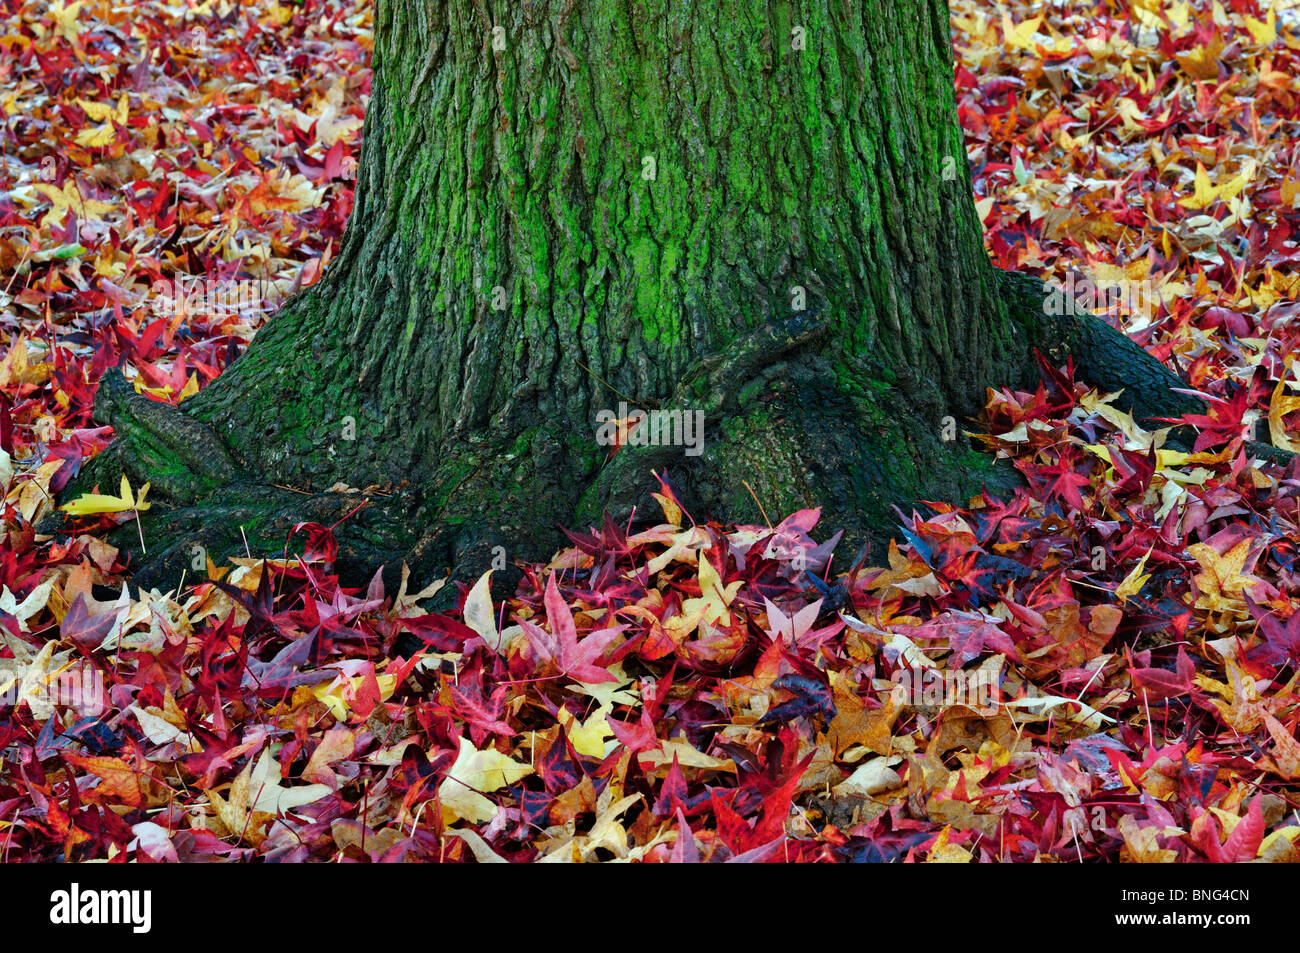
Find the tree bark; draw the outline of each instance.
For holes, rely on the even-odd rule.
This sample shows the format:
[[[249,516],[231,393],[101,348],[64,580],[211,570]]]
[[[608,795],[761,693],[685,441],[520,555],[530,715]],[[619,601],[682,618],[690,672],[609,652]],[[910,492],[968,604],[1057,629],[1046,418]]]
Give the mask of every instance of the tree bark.
[[[329,490],[339,483],[370,490],[371,503],[342,527],[345,558],[362,567],[380,560],[438,564],[481,563],[496,545],[513,556],[544,556],[558,539],[554,525],[629,514],[665,469],[698,517],[751,521],[816,504],[855,541],[887,535],[893,502],[968,495],[991,475],[989,458],[972,452],[953,426],[980,408],[986,388],[1025,381],[1034,347],[1073,352],[1105,378],[1113,363],[1096,353],[1117,348],[1138,409],[1157,414],[1190,407],[1168,389],[1177,378],[1101,322],[1043,320],[1042,285],[997,272],[984,251],[955,105],[947,8],[943,0],[531,0],[379,0],[372,88],[354,208],[341,252],[320,283],[288,303],[256,338],[247,353],[172,419],[117,383],[105,386],[96,415],[118,428],[118,441],[85,478],[111,485],[122,470],[152,481],[173,512],[152,522],[161,541],[146,572],[167,577],[198,541],[217,559],[254,541],[273,552],[302,513],[326,522],[354,511],[361,497]],[[596,439],[598,414],[619,405],[705,413],[704,453],[694,458],[678,447],[626,447],[611,459]]]

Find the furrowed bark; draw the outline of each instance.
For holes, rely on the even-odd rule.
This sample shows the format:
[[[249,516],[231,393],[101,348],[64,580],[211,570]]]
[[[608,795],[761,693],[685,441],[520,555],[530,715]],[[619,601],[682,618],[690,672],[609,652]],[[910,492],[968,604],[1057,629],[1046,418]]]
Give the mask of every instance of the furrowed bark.
[[[274,321],[241,361],[186,409],[215,428],[247,464],[284,483],[378,482],[398,471],[426,479],[444,455],[443,444],[476,431],[551,426],[590,430],[594,413],[620,394],[657,401],[672,393],[682,372],[769,320],[820,305],[840,346],[938,381],[959,411],[975,412],[984,397],[980,381],[1007,375],[1015,329],[1000,312],[975,216],[952,93],[946,11],[941,4],[697,2],[668,7],[618,2],[503,4],[380,4],[374,97],[369,108],[357,200],[345,247],[323,285]],[[339,440],[344,418],[356,419],[358,440]]]

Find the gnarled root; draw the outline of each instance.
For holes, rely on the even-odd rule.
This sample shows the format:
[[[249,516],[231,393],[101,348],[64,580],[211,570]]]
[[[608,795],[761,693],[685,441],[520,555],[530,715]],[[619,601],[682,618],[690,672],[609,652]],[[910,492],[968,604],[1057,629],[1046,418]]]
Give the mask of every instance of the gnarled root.
[[[1206,413],[1205,404],[1190,394],[1178,392],[1189,387],[1184,380],[1135,342],[1094,315],[1072,309],[1070,301],[1065,301],[1067,313],[1056,314],[1044,304],[1052,290],[1042,280],[1021,273],[998,271],[1002,293],[1014,317],[1027,331],[1031,344],[1056,363],[1072,358],[1077,376],[1104,392],[1122,392],[1115,405],[1150,429],[1169,426],[1158,419]],[[1266,462],[1286,465],[1296,455],[1266,443],[1248,441],[1245,448],[1250,455]],[[1196,434],[1187,427],[1175,427],[1166,444],[1172,448],[1190,450]]]
[[[1011,464],[972,450],[955,419],[944,415],[942,398],[934,386],[873,364],[869,359],[820,346],[824,327],[813,313],[762,326],[727,352],[688,374],[666,410],[704,415],[705,435],[699,455],[690,456],[682,446],[625,446],[605,464],[581,502],[578,517],[591,522],[607,511],[617,520],[629,519],[634,502],[642,500],[654,473],[669,474],[683,504],[698,516],[763,525],[801,508],[823,507],[826,530],[843,529],[848,549],[867,543],[885,547],[898,523],[893,504],[916,500],[965,501],[987,486],[996,494],[1023,482]]]
[[[292,540],[295,525],[309,521],[328,526],[346,519],[349,530],[340,541],[339,566],[369,570],[404,553],[406,512],[412,509],[410,494],[372,498],[341,492],[309,493],[263,484],[242,468],[221,440],[207,427],[179,409],[138,395],[118,370],[110,371],[101,382],[93,412],[96,422],[114,427],[116,437],[108,449],[95,458],[61,495],[70,500],[97,487],[113,493],[123,475],[137,488],[149,482],[151,508],[140,514],[140,528],[133,522],[110,533],[110,541],[132,554],[133,582],[146,588],[174,586],[187,571],[191,577],[205,569],[209,557],[217,564],[233,556],[275,556],[301,548],[302,537]],[[62,513],[43,521],[41,531],[54,532],[62,525]]]

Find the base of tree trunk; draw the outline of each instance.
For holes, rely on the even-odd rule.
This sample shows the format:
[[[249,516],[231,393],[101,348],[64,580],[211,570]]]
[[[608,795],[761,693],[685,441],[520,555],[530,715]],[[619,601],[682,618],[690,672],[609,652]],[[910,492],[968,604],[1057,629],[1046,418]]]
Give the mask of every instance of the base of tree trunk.
[[[662,409],[704,413],[702,452],[689,456],[683,446],[624,446],[609,459],[590,432],[561,425],[531,427],[517,434],[482,433],[444,445],[434,477],[417,486],[405,485],[397,472],[388,485],[349,492],[309,491],[259,480],[209,427],[180,410],[139,396],[116,369],[105,376],[96,399],[95,420],[115,427],[115,442],[66,488],[64,498],[116,485],[124,473],[135,487],[150,481],[156,505],[141,516],[147,553],[140,549],[135,525],[122,526],[109,538],[133,555],[134,582],[162,589],[232,556],[273,557],[302,550],[307,538],[294,527],[305,522],[335,527],[340,575],[359,584],[382,565],[393,582],[404,562],[422,579],[449,570],[468,580],[490,567],[548,557],[565,542],[560,527],[585,528],[608,514],[617,522],[657,521],[658,511],[648,494],[666,476],[693,518],[763,525],[804,507],[823,507],[826,534],[843,529],[845,550],[885,546],[899,523],[894,507],[922,500],[964,503],[983,489],[1003,496],[1021,481],[1013,467],[973,448],[933,382],[830,346],[820,315],[805,311],[786,320],[769,322],[688,372]],[[1027,385],[1034,375],[1033,349],[1062,364],[1070,356],[1080,377],[1106,391],[1125,391],[1117,404],[1143,421],[1203,410],[1200,401],[1175,391],[1182,381],[1130,339],[1091,315],[1046,316],[1042,281],[999,272],[1003,300],[1027,343],[1022,381],[986,381],[987,386]],[[1291,455],[1266,445],[1250,445],[1263,459],[1283,463]]]

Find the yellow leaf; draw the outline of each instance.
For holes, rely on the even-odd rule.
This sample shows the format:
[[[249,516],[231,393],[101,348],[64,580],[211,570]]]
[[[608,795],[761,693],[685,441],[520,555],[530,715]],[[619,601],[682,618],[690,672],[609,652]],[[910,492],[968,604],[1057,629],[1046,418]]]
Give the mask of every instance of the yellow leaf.
[[[743,580],[737,580],[724,588],[720,577],[702,549],[698,555],[698,577],[702,595],[697,599],[686,599],[682,608],[684,617],[699,613],[703,623],[729,625],[731,621],[728,607],[743,584]]]
[[[1156,30],[1164,28],[1164,21],[1160,15],[1161,5],[1160,0],[1134,0],[1130,8],[1135,20],[1145,27]]]
[[[1085,410],[1097,414],[1122,432],[1127,439],[1145,446],[1151,443],[1151,435],[1138,425],[1131,415],[1113,406],[1112,402],[1121,395],[1122,391],[1103,396],[1095,392],[1090,392],[1081,399],[1080,404]]]
[[[1252,676],[1242,671],[1238,664],[1231,657],[1225,657],[1224,661],[1230,684],[1225,685],[1202,674],[1196,674],[1195,681],[1198,686],[1220,695],[1229,701],[1211,700],[1226,725],[1237,733],[1250,734],[1259,727],[1266,712],[1261,700],[1258,686]]]
[[[1221,36],[1216,33],[1206,45],[1199,45],[1185,52],[1175,52],[1175,58],[1189,76],[1198,80],[1215,80],[1218,76],[1220,65],[1219,57],[1225,45]]]
[[[1284,424],[1284,418],[1291,413],[1300,410],[1300,398],[1285,394],[1285,379],[1290,373],[1290,360],[1287,361],[1287,371],[1278,382],[1273,392],[1269,407],[1268,416],[1271,443],[1275,446],[1295,453],[1300,451],[1300,443],[1292,439],[1288,434]]]
[[[1150,578],[1150,574],[1143,573],[1147,560],[1153,550],[1149,549],[1147,554],[1142,557],[1139,562],[1130,572],[1116,589],[1114,594],[1124,603],[1130,597],[1136,596],[1146,582]]]
[[[16,480],[6,496],[6,502],[16,505],[24,518],[30,522],[35,522],[48,508],[53,506],[53,500],[49,488],[50,481],[65,461],[56,459],[43,464],[22,480]]]
[[[1204,165],[1198,162],[1195,183],[1194,196],[1182,199],[1179,204],[1190,209],[1203,209],[1220,199],[1227,200],[1237,195],[1247,184],[1248,178],[1245,174],[1237,176],[1223,185],[1216,186],[1211,183]]]
[[[26,340],[20,337],[13,345],[0,363],[0,388],[7,388],[15,384],[41,384],[48,380],[54,366],[50,363],[29,364]]]
[[[189,376],[185,385],[177,396],[177,404],[197,394],[199,389],[197,379],[195,374],[191,373]]]
[[[532,773],[532,767],[515,761],[491,748],[479,752],[467,738],[461,736],[456,760],[438,790],[444,824],[451,824],[461,820],[477,823],[489,820],[497,813],[497,806],[484,795],[516,782]]]
[[[36,586],[33,590],[22,602],[18,602],[7,586],[0,589],[0,611],[17,620],[19,631],[28,632],[27,620],[44,609],[48,602],[57,577],[52,575]]]
[[[317,801],[331,793],[331,788],[323,784],[296,785],[288,787],[281,786],[280,765],[269,749],[265,748],[255,765],[250,761],[231,785],[225,799],[214,791],[206,792],[219,822],[233,834],[244,836],[256,843],[261,841],[260,828],[280,814]]]
[[[656,530],[647,531],[629,539],[629,545],[637,545],[647,542],[669,542],[669,548],[651,559],[647,564],[648,571],[652,576],[660,572],[672,561],[689,562],[697,549],[708,548],[711,544],[703,530],[693,527],[685,531],[664,533],[655,531],[665,529],[671,530],[675,527],[657,527]]]
[[[1300,744],[1285,726],[1270,714],[1264,711],[1263,716],[1265,725],[1274,742],[1272,760],[1277,772],[1282,777],[1292,781],[1300,776]]]
[[[471,829],[452,829],[446,831],[446,835],[458,837],[464,841],[474,855],[476,862],[480,864],[493,863],[505,864],[509,862],[493,851],[477,832]]]
[[[1026,720],[1046,720],[1050,717],[1064,717],[1090,728],[1095,732],[1103,730],[1104,723],[1114,723],[1115,719],[1108,716],[1080,700],[1051,695],[1019,698],[1001,703],[1007,708],[1027,710]]]
[[[497,628],[489,587],[492,570],[487,570],[471,589],[466,598],[463,614],[465,624],[479,635],[493,652],[500,653],[501,636]]]
[[[121,479],[120,495],[116,497],[103,494],[85,494],[61,507],[65,511],[74,516],[92,515],[130,511],[142,512],[149,509],[151,505],[144,501],[151,484],[146,482],[141,489],[138,500],[134,495],[127,478],[124,474]]]
[[[675,757],[681,768],[697,768],[703,770],[736,773],[735,763],[730,759],[719,759],[701,752],[684,739],[677,738],[663,741],[660,748],[643,751],[636,756],[643,771],[669,770]]]
[[[656,500],[660,506],[669,525],[676,527],[680,527],[683,517],[682,511],[676,502],[662,494],[652,493],[652,495]]]
[[[591,830],[583,839],[580,849],[584,859],[592,858],[597,849],[603,849],[622,859],[629,854],[628,834],[618,819],[621,814],[642,798],[642,794],[633,794],[624,797],[616,802],[597,804],[598,812],[596,821]],[[606,796],[602,795],[602,802],[606,802]]]
[[[1195,575],[1194,579],[1197,589],[1201,595],[1196,604],[1198,608],[1221,609],[1221,599],[1240,599],[1244,591],[1260,581],[1255,577],[1244,573],[1244,566],[1250,550],[1251,539],[1243,539],[1227,553],[1221,555],[1212,547],[1203,543],[1196,543],[1187,548],[1187,553],[1197,560],[1204,571]]]
[[[1044,18],[1043,14],[1023,22],[1018,25],[1013,24],[1008,13],[1004,11],[1002,24],[1003,30],[1004,43],[1011,46],[1030,50],[1034,50],[1033,38]]]
[[[1244,16],[1245,25],[1255,42],[1262,46],[1272,46],[1276,41],[1278,37],[1276,26],[1276,11],[1270,8],[1266,22],[1261,22],[1248,15]]]
[[[80,10],[85,4],[85,0],[80,0],[67,4],[57,0],[49,7],[48,12],[55,22],[56,32],[75,46],[79,45],[79,34],[77,21]]]
[[[557,717],[559,722],[564,728],[570,742],[578,753],[590,757],[602,759],[607,756],[607,740],[612,738],[613,734],[606,716],[611,713],[612,708],[600,707],[584,723],[565,708],[560,708]],[[610,751],[614,745],[609,745]]]
[[[77,144],[89,148],[100,148],[111,144],[114,138],[115,131],[111,125],[105,124],[97,126],[88,126],[80,130],[73,139]]]
[[[609,664],[606,668],[615,677],[615,681],[588,685],[576,681],[566,687],[566,691],[576,694],[588,696],[595,700],[599,707],[611,710],[616,704],[624,704],[634,708],[642,704],[635,687],[628,691],[628,686],[633,684],[633,679],[622,671],[622,662]]]
[[[1295,862],[1295,841],[1300,835],[1300,827],[1292,826],[1277,829],[1265,837],[1259,848],[1258,857],[1262,860],[1269,862]]]
[[[941,832],[939,837],[934,845],[930,850],[927,863],[969,863],[972,859],[972,854],[964,848],[957,845],[949,844],[950,828],[946,826]]]
[[[891,759],[886,757],[876,757],[865,762],[856,768],[852,774],[834,788],[834,793],[842,797],[868,797],[900,787],[904,783],[901,777],[889,764]],[[902,760],[895,756],[894,761]]]
[[[12,696],[15,707],[26,700],[33,717],[38,722],[44,722],[54,715],[56,710],[54,702],[61,697],[57,679],[71,664],[69,658],[72,650],[66,650],[55,655],[53,651],[57,641],[52,640],[45,643],[41,650],[27,665],[18,684],[16,696]],[[12,690],[12,684],[4,689],[7,696]]]
[[[86,114],[89,119],[95,122],[104,122],[114,114],[114,107],[108,103],[99,103],[81,98],[77,98],[75,102]]]
[[[112,103],[99,103],[79,98],[75,100],[91,120],[102,123],[106,122],[110,119],[119,124],[125,124],[129,117],[129,96],[124,91],[115,107]]]
[[[156,399],[165,400],[172,396],[173,392],[170,386],[158,387],[146,387],[138,377],[134,382],[134,387],[137,393],[144,394]],[[175,395],[177,404],[198,393],[198,385],[195,375],[191,374],[181,391]]]
[[[116,133],[115,125],[125,125],[129,118],[129,96],[124,92],[115,106],[110,103],[98,103],[79,98],[75,101],[86,113],[91,120],[101,124],[97,126],[88,126],[80,130],[75,137],[76,143],[88,147],[102,147],[111,143]]]
[[[61,189],[45,183],[34,183],[33,188],[40,193],[53,204],[53,208],[42,218],[41,227],[55,227],[61,225],[69,208],[80,220],[94,220],[99,216],[113,211],[114,205],[83,197],[76,182],[70,178]]]
[[[1288,176],[1283,178],[1280,188],[1280,196],[1282,203],[1285,207],[1294,208],[1297,204],[1296,200],[1300,197],[1300,179],[1294,179]]]
[[[311,689],[312,694],[327,707],[335,718],[341,721],[347,720],[351,714],[351,701],[355,699],[355,694],[365,681],[366,676],[360,675],[348,677],[340,675],[334,681],[318,685]],[[397,682],[396,676],[376,674],[375,679],[379,689],[380,701],[386,701],[394,692]]]
[[[1124,847],[1121,852],[1121,858],[1127,861],[1141,863],[1174,863],[1177,859],[1177,852],[1171,849],[1160,847],[1159,837],[1176,837],[1183,833],[1180,829],[1168,827],[1160,828],[1150,826],[1144,827],[1131,815],[1120,815],[1117,828],[1124,841]]]

